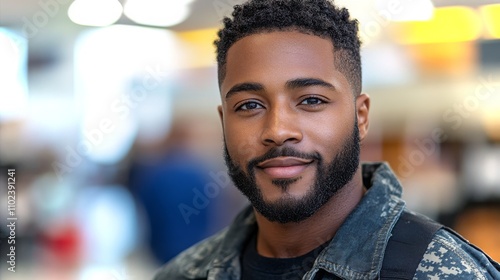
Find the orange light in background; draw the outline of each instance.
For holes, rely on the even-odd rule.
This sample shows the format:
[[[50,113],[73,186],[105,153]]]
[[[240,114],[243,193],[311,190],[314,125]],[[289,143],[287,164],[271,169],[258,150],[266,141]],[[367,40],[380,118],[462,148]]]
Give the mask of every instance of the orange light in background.
[[[190,68],[200,68],[205,67],[214,66],[216,62],[215,59],[215,47],[213,43],[217,36],[218,28],[213,28],[209,29],[205,29],[190,31],[176,33],[181,41],[186,44],[188,55],[186,55],[186,61],[183,62],[181,67]]]
[[[482,121],[486,132],[491,139],[500,142],[500,129],[499,131],[500,123],[500,90],[495,90],[489,89],[488,96],[487,100],[481,109],[482,115]],[[489,85],[493,87],[495,86],[498,89],[498,83],[495,85]]]
[[[477,49],[473,42],[460,42],[458,43],[446,43],[424,44],[413,45],[407,46],[408,53],[418,67],[417,67],[423,76],[437,77],[435,75],[444,75],[461,76],[474,73],[477,61]]]
[[[500,242],[498,239],[498,232],[500,232],[500,213],[496,208],[484,206],[473,209],[459,215],[455,229],[466,238],[481,248],[491,257],[496,260],[500,259]]]
[[[494,4],[492,5],[487,5],[480,7],[481,18],[483,18],[486,28],[488,32],[488,37],[496,38],[500,38],[500,4]]]
[[[428,21],[418,21],[394,23],[394,30],[395,40],[403,44],[445,43],[452,42],[462,42],[476,40],[480,36],[482,29],[482,22],[475,10],[467,7],[458,6],[435,9],[433,18]]]
[[[490,138],[491,139],[495,141],[500,142],[500,132],[497,127],[500,127],[500,114],[498,113],[495,114],[494,112],[489,112],[484,116],[483,120],[483,124],[485,128],[487,134]]]

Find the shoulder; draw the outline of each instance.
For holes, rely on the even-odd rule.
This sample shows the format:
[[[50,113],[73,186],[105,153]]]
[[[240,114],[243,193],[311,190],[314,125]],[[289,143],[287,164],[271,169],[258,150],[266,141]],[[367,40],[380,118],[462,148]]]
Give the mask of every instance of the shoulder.
[[[469,243],[458,234],[446,228],[442,228],[436,232],[428,246],[424,255],[418,266],[414,279],[500,279],[500,266],[495,262],[490,259],[479,249]]]
[[[213,260],[217,255],[216,253],[219,249],[222,242],[227,232],[227,228],[218,233],[194,245],[181,253],[158,270],[153,280],[179,280],[183,279],[206,278],[207,272]]]

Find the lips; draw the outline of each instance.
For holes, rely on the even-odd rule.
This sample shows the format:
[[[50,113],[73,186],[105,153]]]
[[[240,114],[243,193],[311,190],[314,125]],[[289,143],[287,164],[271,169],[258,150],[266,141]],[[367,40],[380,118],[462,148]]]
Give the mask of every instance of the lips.
[[[313,161],[305,159],[293,157],[279,157],[264,161],[256,166],[271,177],[277,179],[282,179],[293,178],[299,176]]]

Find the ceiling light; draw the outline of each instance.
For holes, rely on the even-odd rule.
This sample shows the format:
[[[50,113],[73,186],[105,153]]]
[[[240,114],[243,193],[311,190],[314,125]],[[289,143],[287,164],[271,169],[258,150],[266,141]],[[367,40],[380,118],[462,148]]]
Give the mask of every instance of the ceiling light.
[[[422,0],[418,1],[410,0],[403,0],[399,1],[389,0],[376,0],[376,8],[379,14],[384,17],[391,21],[425,21],[430,20],[433,16],[434,8],[433,3],[429,0]]]
[[[164,27],[177,25],[182,22],[188,17],[190,10],[189,4],[191,0],[177,0],[173,1],[159,0],[129,0],[125,3],[124,10],[124,14],[133,21],[139,24]]]
[[[70,6],[68,10],[68,17],[75,23],[80,25],[93,26],[107,26],[113,24],[120,18],[123,11],[123,8],[119,1],[115,0],[75,0]]]

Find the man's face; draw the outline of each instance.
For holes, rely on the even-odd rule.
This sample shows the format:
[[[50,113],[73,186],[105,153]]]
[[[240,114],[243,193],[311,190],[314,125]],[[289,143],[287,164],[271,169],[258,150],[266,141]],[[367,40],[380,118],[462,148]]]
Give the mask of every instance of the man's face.
[[[301,221],[312,215],[340,189],[351,180],[359,165],[359,140],[365,136],[367,123],[363,112],[361,135],[358,126],[360,108],[365,108],[367,113],[368,99],[364,94],[355,101],[349,82],[334,66],[333,46],[330,40],[297,32],[271,32],[247,36],[235,43],[228,51],[225,78],[221,85],[222,104],[219,108],[224,131],[225,151],[225,160],[234,183],[249,199],[258,212],[271,221],[284,223]]]

